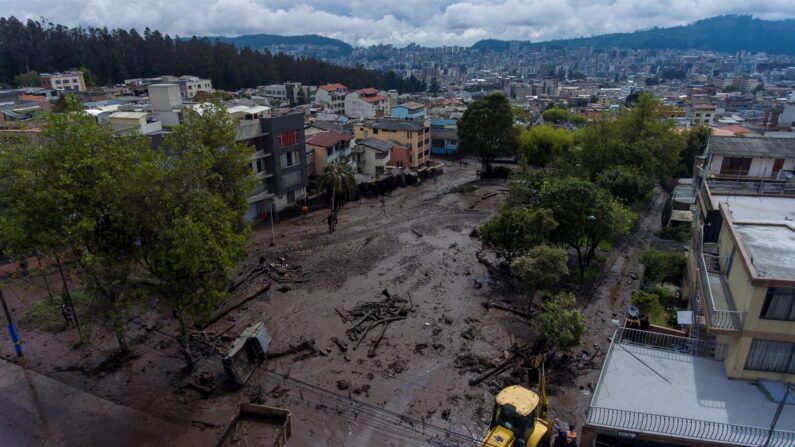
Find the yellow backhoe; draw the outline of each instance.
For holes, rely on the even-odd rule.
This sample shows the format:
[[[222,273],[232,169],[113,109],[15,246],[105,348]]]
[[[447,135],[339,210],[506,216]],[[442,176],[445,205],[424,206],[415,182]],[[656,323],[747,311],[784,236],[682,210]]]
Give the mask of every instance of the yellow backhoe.
[[[553,423],[548,418],[548,405],[545,387],[543,357],[537,356],[534,367],[538,370],[539,393],[518,385],[509,386],[500,391],[497,396],[488,432],[481,443],[481,447],[551,447]]]

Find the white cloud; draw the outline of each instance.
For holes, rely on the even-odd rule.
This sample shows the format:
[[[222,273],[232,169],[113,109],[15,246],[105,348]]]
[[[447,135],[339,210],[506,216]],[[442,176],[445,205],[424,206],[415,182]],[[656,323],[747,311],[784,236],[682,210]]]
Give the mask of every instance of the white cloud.
[[[629,31],[657,26],[681,25],[701,18],[730,13],[752,14],[759,18],[776,19],[795,17],[795,3],[791,0],[767,0],[762,3],[739,0],[417,0],[140,0],[133,2],[117,0],[0,0],[0,16],[16,16],[23,19],[44,17],[53,22],[72,26],[81,25],[134,28],[140,31],[147,27],[174,35],[237,35],[255,33],[268,33],[289,35],[314,33],[342,39],[355,45],[382,43],[404,45],[413,42],[425,45],[469,45],[482,38],[530,40],[534,41]]]

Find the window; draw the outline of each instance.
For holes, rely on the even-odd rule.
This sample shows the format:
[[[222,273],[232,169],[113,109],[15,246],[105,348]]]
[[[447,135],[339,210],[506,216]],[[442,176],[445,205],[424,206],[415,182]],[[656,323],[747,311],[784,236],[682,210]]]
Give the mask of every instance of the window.
[[[720,174],[725,175],[748,175],[750,168],[752,160],[751,158],[730,157],[725,157],[721,166]]]
[[[279,147],[284,147],[292,145],[297,144],[298,140],[298,131],[286,131],[278,135],[277,140],[278,138]]]
[[[292,172],[286,173],[282,175],[282,186],[285,188],[289,188],[301,184],[301,170],[297,170]]]
[[[760,318],[774,320],[795,321],[795,289],[791,288],[782,288],[770,287],[767,291]]]
[[[379,130],[377,129],[373,129],[373,135],[377,135]]]
[[[745,369],[760,371],[775,372],[795,374],[795,343],[756,339],[754,338],[746,360]]]
[[[281,168],[285,168],[293,166],[299,163],[299,156],[297,151],[290,151],[280,155],[280,164]]]

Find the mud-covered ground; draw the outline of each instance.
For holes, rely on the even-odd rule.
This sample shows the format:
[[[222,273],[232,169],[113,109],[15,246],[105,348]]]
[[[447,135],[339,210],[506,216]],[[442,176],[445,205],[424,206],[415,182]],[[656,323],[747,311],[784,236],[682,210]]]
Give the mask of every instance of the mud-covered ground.
[[[506,383],[526,383],[520,367],[471,387],[468,381],[504,359],[511,345],[534,341],[533,323],[503,310],[483,308],[483,302],[494,302],[525,311],[526,297],[488,272],[499,261],[470,234],[499,208],[507,192],[503,179],[476,182],[477,189],[456,193],[455,188],[476,180],[476,167],[446,165],[444,175],[415,187],[397,189],[385,197],[349,203],[340,213],[336,233],[328,234],[325,210],[277,223],[272,247],[270,225],[254,228],[249,258],[240,268],[244,274],[256,266],[261,255],[271,262],[280,256],[287,259],[287,275],[256,275],[235,290],[235,300],[259,289],[267,280],[273,283],[271,290],[239,307],[194,336],[198,368],[190,376],[181,371],[184,362],[176,347],[174,322],[152,310],[141,310],[129,333],[137,357],[120,362],[106,361],[114,349],[113,340],[97,329],[90,345],[73,349],[74,330],[66,330],[53,335],[22,327],[27,349],[24,366],[75,391],[137,411],[136,431],[129,430],[131,416],[107,417],[106,427],[114,427],[120,445],[213,445],[238,402],[249,400],[289,408],[293,415],[291,446],[424,445],[437,441],[455,445],[475,445],[488,424],[495,392]],[[630,236],[605,255],[607,268],[593,288],[575,288],[589,327],[584,343],[567,361],[552,360],[548,371],[550,402],[554,418],[581,425],[614,326],[610,320],[621,318],[631,291],[638,287],[642,272],[638,263],[639,249],[654,238],[664,197],[659,193]],[[309,340],[316,349],[271,359],[239,390],[225,383],[219,355],[248,324],[263,321],[272,339],[271,350],[279,351]],[[370,347],[383,331],[375,327],[358,346],[345,333],[356,321],[347,315],[359,302],[384,302],[384,289],[400,301],[406,318],[389,323],[376,350]],[[40,431],[32,440],[54,440],[54,432],[64,432],[56,445],[81,445],[79,434],[55,427],[39,412],[39,423],[0,426],[0,432]],[[44,293],[30,280],[9,299],[17,316]],[[24,403],[35,385],[2,388]],[[187,383],[193,382],[213,389],[208,398]],[[13,360],[11,348],[3,343],[2,357]],[[332,341],[333,337],[343,342],[346,352]],[[153,416],[162,427],[145,421]]]

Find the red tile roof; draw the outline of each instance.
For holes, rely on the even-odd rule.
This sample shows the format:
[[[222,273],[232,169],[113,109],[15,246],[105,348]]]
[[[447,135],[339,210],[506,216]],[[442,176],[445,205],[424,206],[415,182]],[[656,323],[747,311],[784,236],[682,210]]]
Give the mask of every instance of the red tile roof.
[[[726,131],[731,132],[736,135],[740,135],[751,132],[750,131],[750,130],[742,126],[735,124],[730,124],[732,125],[723,126],[718,128],[718,129]]]
[[[326,131],[313,135],[305,141],[306,144],[321,147],[331,147],[342,141],[349,141],[353,139],[353,136],[330,131]]]
[[[330,92],[335,91],[339,89],[347,90],[347,88],[345,85],[338,83],[331,83],[333,84],[328,84],[320,86],[319,89],[321,89]]]

